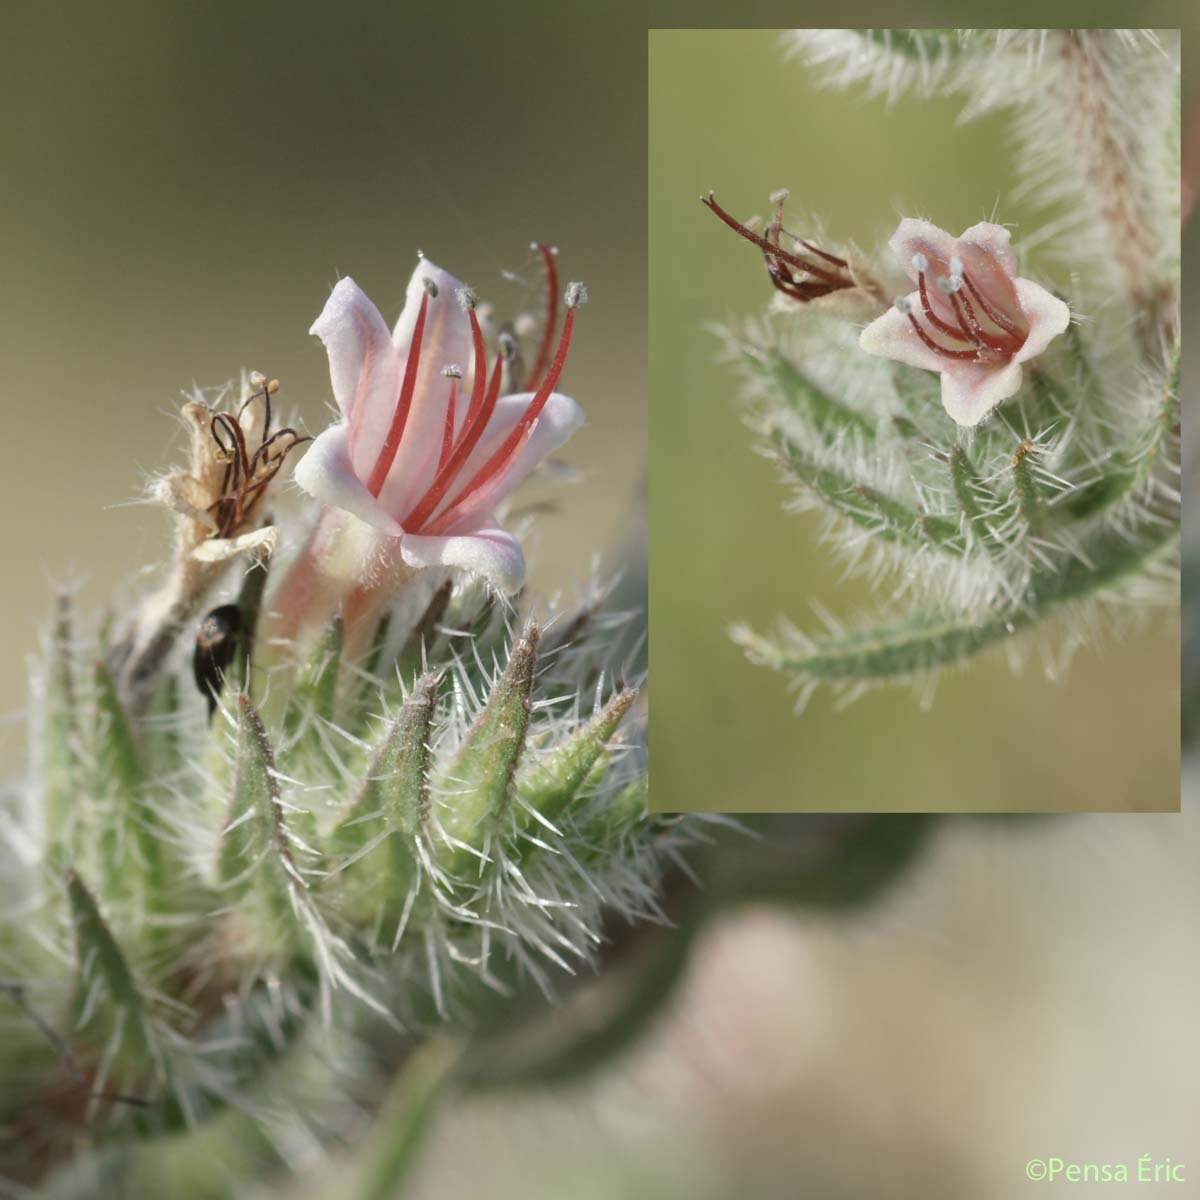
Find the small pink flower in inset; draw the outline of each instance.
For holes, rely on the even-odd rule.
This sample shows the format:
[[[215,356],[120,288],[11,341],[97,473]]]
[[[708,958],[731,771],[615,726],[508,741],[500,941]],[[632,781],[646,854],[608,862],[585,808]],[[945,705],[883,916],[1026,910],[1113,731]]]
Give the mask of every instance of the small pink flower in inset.
[[[322,339],[328,354],[333,394],[344,418],[317,437],[295,472],[295,479],[310,494],[396,539],[400,555],[409,567],[451,566],[479,575],[498,591],[511,594],[524,582],[524,557],[517,539],[498,524],[494,510],[521,481],[583,423],[583,412],[573,400],[553,391],[564,367],[578,305],[587,297],[581,284],[567,286],[566,316],[556,352],[547,365],[550,330],[527,386],[533,390],[499,395],[511,357],[498,353],[490,371],[483,333],[476,314],[474,292],[423,258],[409,281],[404,309],[391,333],[374,304],[349,277],[338,282],[310,332]],[[463,384],[467,362],[472,364],[469,387]],[[553,287],[551,252],[545,252]],[[552,300],[549,326],[558,307]]]
[[[858,346],[869,353],[940,373],[943,407],[957,424],[970,428],[1021,387],[1024,364],[1040,354],[1069,324],[1071,314],[1066,304],[1038,284],[1015,275],[1016,263],[1007,229],[991,223],[977,223],[956,239],[927,221],[904,218],[889,243],[918,288],[862,330]]]

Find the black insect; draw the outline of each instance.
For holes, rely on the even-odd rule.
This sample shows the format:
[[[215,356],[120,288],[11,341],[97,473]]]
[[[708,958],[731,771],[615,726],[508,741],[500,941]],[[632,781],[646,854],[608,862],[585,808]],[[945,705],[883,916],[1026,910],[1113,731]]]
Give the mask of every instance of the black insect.
[[[193,673],[197,687],[207,700],[210,720],[215,710],[226,674],[233,663],[241,643],[241,612],[236,604],[226,604],[213,609],[201,621],[196,640],[193,658]]]

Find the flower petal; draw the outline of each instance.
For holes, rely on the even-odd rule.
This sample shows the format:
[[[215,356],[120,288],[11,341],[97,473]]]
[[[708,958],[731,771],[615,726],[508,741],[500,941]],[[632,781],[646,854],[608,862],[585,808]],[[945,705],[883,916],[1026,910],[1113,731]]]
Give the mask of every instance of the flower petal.
[[[1011,249],[1011,232],[1006,227],[988,222],[980,222],[966,229],[957,241],[977,247],[989,254],[1010,277],[1015,275],[1017,264],[1015,253]]]
[[[908,315],[893,307],[863,329],[860,335],[858,345],[865,352],[926,370],[941,371],[947,366],[947,360],[926,346],[914,330]],[[919,293],[913,293],[906,299],[915,312],[921,311]]]
[[[470,527],[482,513],[489,513],[523,481],[543,460],[566,442],[585,422],[583,410],[572,398],[551,392],[525,443],[507,467],[470,497],[451,527],[451,531]],[[478,445],[469,458],[447,499],[452,501],[462,489],[499,449],[526,410],[534,393],[516,393],[499,399],[494,413]]]
[[[1022,368],[1017,362],[1010,362],[999,366],[960,362],[942,373],[942,400],[945,410],[959,426],[973,427],[997,405],[1017,392],[1022,384]]]
[[[955,252],[962,262],[971,284],[980,291],[988,304],[1021,329],[1025,324],[1013,283],[1016,260],[1009,246],[1010,234],[1004,227],[981,222],[968,229],[958,241]]]
[[[451,536],[404,535],[400,542],[402,557],[407,564],[416,568],[439,566],[455,567],[481,577],[492,587],[503,594],[510,594],[518,590],[524,581],[525,565],[523,553],[516,538],[499,526],[490,523],[469,533]]]
[[[1070,322],[1070,310],[1066,303],[1039,285],[1028,279],[1018,278],[1014,281],[1017,298],[1029,326],[1029,333],[1022,347],[1014,356],[1013,361],[1017,363],[1026,362],[1043,352],[1052,340],[1066,330]]]
[[[310,495],[328,505],[344,510],[377,529],[394,536],[403,532],[401,526],[382,508],[356,473],[350,455],[348,422],[340,422],[328,428],[314,440],[294,470],[293,479]]]
[[[911,218],[903,218],[888,243],[909,278],[916,282],[918,273],[912,262],[913,256],[919,253],[929,258],[929,274],[935,278],[949,273],[949,259],[956,254],[956,239],[929,221]]]
[[[377,450],[369,439],[361,436],[365,422],[372,422],[376,413],[387,412],[389,422],[399,390],[399,365],[389,332],[377,308],[350,277],[338,281],[310,331],[324,343],[328,356],[332,389],[338,406],[355,431],[354,446],[355,458],[361,472],[369,472]],[[370,459],[365,468],[362,460]]]
[[[422,258],[410,278],[404,307],[392,335],[403,374],[427,280],[436,285],[437,293],[429,302],[413,396],[402,441],[380,495],[380,503],[397,518],[407,512],[432,481],[440,448],[451,381],[440,374],[445,366],[455,365],[464,372],[464,384],[473,367],[473,346],[469,321],[456,296],[464,285],[456,277]],[[386,421],[371,433],[381,447],[391,421],[391,412]],[[466,403],[459,405],[460,420]]]

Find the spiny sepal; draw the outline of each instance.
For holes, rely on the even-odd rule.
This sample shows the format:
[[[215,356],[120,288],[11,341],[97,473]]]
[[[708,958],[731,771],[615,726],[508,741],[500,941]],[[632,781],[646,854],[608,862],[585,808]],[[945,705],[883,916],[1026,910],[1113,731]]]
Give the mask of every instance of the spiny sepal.
[[[512,783],[529,725],[539,629],[531,620],[513,646],[506,665],[445,773],[438,779],[436,821],[442,836],[454,851],[461,848],[479,851],[497,827],[509,804]]]
[[[536,813],[536,817],[517,815],[522,822],[551,822],[574,801],[599,765],[611,739],[638,696],[638,689],[624,688],[611,697],[608,702],[562,744],[539,756],[518,775],[517,788],[521,811],[527,814]]]
[[[360,912],[369,907],[399,938],[399,924],[419,879],[421,857],[417,840],[427,838],[432,725],[438,694],[438,677],[431,672],[420,677],[371,755],[364,780],[357,795],[339,817],[330,839],[337,862],[333,869],[352,911]]]

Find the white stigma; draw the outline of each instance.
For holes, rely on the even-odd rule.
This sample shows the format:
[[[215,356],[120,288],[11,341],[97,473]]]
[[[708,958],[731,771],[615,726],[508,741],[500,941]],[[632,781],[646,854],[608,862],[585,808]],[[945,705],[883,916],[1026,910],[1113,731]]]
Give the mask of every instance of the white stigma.
[[[769,201],[774,205],[779,205],[787,202],[790,196],[790,189],[785,188],[776,190],[769,195]]]
[[[922,253],[917,253],[912,256],[911,262],[913,266],[918,272],[922,273],[928,270],[928,258]]]
[[[894,307],[901,313],[906,315],[910,313],[912,307],[909,301],[906,297],[897,297],[894,302]]]
[[[957,292],[962,287],[963,283],[961,276],[952,276],[948,277],[939,277],[936,282],[938,289],[942,292],[947,294]]]
[[[952,277],[961,278],[964,272],[964,267],[961,258],[957,257],[951,257],[949,261],[950,272]]]

